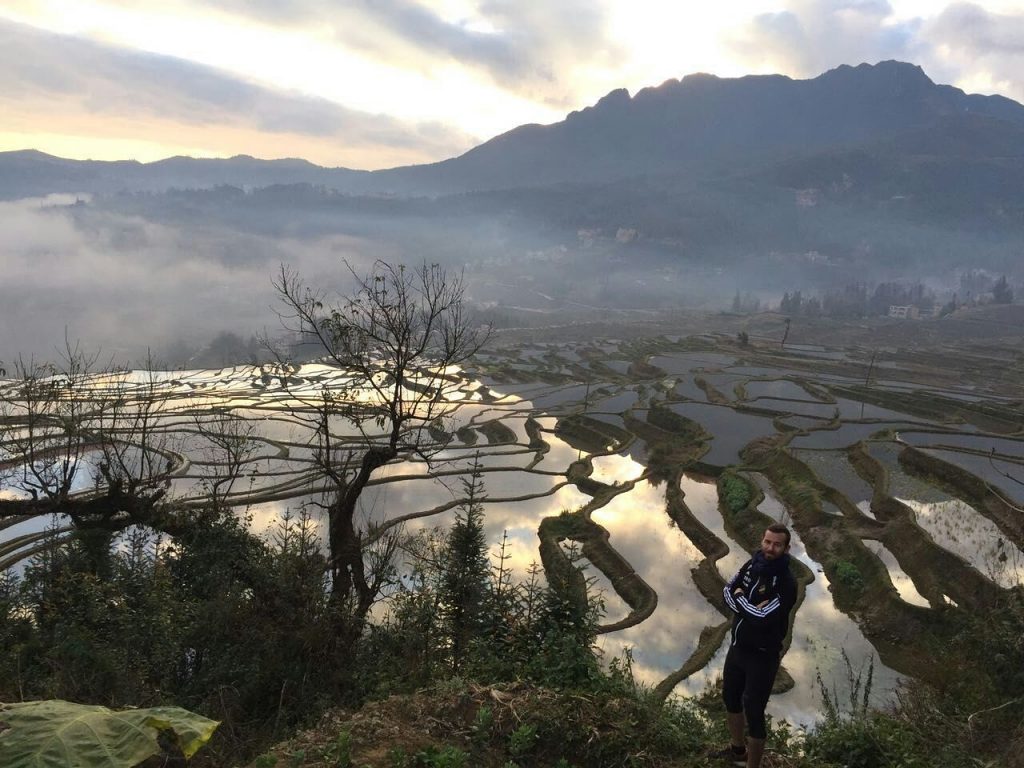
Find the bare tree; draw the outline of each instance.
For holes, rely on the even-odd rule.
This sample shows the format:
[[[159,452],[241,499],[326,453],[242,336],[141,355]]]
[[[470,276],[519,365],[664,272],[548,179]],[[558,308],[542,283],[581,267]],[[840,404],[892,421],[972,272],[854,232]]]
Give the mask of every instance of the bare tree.
[[[218,411],[213,413],[198,410],[192,417],[198,435],[202,440],[203,467],[200,472],[201,484],[209,498],[209,502],[214,511],[230,508],[230,500],[236,484],[243,474],[246,466],[256,452],[258,434],[255,422],[231,412]]]
[[[72,525],[60,525],[57,534],[92,532],[101,540],[133,524],[161,525],[160,503],[166,493],[175,457],[163,446],[164,434],[157,427],[157,400],[152,378],[140,383],[128,371],[95,367],[96,357],[85,353],[76,345],[66,342],[59,365],[17,361],[13,377],[0,387],[0,485],[9,491],[0,497],[0,526],[46,515],[66,516]],[[3,564],[8,566],[37,550],[46,533],[35,533],[5,543]]]
[[[368,567],[366,532],[355,523],[359,499],[375,471],[403,455],[417,454],[426,458],[439,444],[429,428],[455,407],[451,394],[459,382],[452,369],[472,356],[485,340],[490,329],[475,326],[467,314],[462,276],[450,273],[437,264],[423,264],[414,268],[377,261],[367,275],[361,276],[345,263],[356,285],[351,295],[329,299],[324,291],[306,285],[295,271],[283,265],[274,283],[284,308],[280,315],[285,328],[316,344],[327,361],[346,371],[348,385],[340,390],[324,387],[314,396],[304,396],[305,415],[315,436],[314,461],[331,488],[325,508],[328,516],[331,578],[336,599],[346,601],[358,629],[383,586],[378,571]],[[341,433],[340,419],[357,433],[355,441]]]

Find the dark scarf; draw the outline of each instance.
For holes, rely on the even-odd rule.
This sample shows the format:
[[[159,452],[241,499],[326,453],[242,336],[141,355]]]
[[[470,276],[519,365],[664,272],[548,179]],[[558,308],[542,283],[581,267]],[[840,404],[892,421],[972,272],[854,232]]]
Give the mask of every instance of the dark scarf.
[[[774,560],[767,560],[762,551],[758,550],[752,555],[752,562],[750,568],[750,572],[755,578],[766,577],[774,577],[780,575],[788,570],[790,561],[790,556],[787,552]]]

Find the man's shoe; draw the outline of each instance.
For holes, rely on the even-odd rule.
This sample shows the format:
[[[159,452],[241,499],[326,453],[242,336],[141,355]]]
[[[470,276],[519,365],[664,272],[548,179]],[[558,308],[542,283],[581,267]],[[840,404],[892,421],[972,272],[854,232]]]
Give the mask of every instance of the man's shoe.
[[[745,747],[742,747],[738,750],[731,745],[722,749],[713,752],[708,756],[714,759],[729,762],[736,766],[746,767],[747,762],[747,752]]]

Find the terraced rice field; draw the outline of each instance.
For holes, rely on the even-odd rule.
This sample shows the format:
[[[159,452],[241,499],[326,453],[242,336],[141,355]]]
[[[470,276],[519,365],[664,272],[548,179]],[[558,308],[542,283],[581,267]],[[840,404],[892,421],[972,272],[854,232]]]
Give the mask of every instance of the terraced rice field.
[[[965,369],[958,391],[947,392],[923,380],[919,363],[907,371],[888,360],[883,381],[869,379],[870,350],[737,346],[730,338],[705,337],[533,345],[496,344],[464,371],[452,371],[446,395],[452,409],[434,428],[431,456],[405,455],[376,472],[363,499],[363,515],[380,530],[448,525],[461,493],[460,480],[478,456],[486,487],[485,518],[489,539],[496,543],[507,533],[510,561],[521,577],[539,554],[541,535],[580,545],[592,589],[602,591],[606,612],[600,644],[609,658],[631,647],[638,676],[663,694],[699,691],[720,670],[728,619],[720,600],[722,584],[757,544],[765,524],[783,518],[795,531],[793,550],[802,595],[784,668],[791,688],[771,700],[772,714],[805,723],[815,716],[816,674],[841,688],[845,675],[843,652],[858,666],[875,657],[875,697],[881,702],[903,676],[919,674],[914,645],[938,611],[972,609],[973,601],[1013,586],[1024,578],[1024,523],[1019,508],[1024,470],[1022,392],[989,390],[985,375]],[[327,391],[347,396],[345,372],[316,363],[283,370],[240,367],[211,371],[131,373],[92,382],[97,397],[112,392],[152,415],[151,430],[133,462],[158,453],[176,503],[197,506],[227,473],[222,437],[228,431],[244,447],[234,481],[222,490],[230,503],[252,515],[254,528],[264,530],[287,509],[319,500],[326,486],[318,472],[310,404]],[[1,532],[7,566],[37,543],[43,526],[67,521],[11,520]],[[24,497],[15,447],[20,436],[13,427],[3,433],[0,496]],[[751,491],[747,508],[732,513],[719,503],[717,480],[725,472],[738,472]],[[329,424],[335,450],[360,450],[368,434],[338,415]],[[87,452],[78,457],[75,491],[87,495],[95,485],[100,455]],[[554,547],[544,568],[566,567],[565,549]],[[577,523],[540,526],[568,509]],[[7,403],[15,403],[14,382],[1,382]],[[13,424],[18,410],[9,406],[4,423]]]

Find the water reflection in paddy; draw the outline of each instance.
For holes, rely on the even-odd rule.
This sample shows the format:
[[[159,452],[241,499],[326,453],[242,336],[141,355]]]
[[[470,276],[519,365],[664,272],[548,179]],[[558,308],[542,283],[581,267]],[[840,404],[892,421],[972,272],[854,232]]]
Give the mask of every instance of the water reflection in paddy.
[[[593,457],[591,461],[593,470],[590,478],[609,485],[623,484],[629,481],[639,478],[646,469],[627,455],[612,455]]]
[[[540,520],[567,510],[577,509],[590,499],[575,487],[555,478],[545,478],[546,485],[537,485],[529,490],[541,494],[533,498],[510,500],[528,492],[520,483],[524,473],[487,473],[485,477],[484,528],[486,541],[490,544],[493,564],[497,565],[497,550],[503,536],[507,535],[507,566],[513,568],[515,579],[525,579],[528,565],[539,560],[539,540],[537,531]],[[423,498],[430,489],[423,488],[421,493],[403,493],[404,482],[394,485],[391,492],[369,499],[366,508],[378,511],[377,519],[389,519],[399,515],[425,509],[453,498],[453,493],[443,486],[433,488],[431,497]],[[403,525],[406,532],[438,527],[447,530],[455,520],[455,510],[448,510],[439,514],[406,521]],[[379,513],[384,508],[392,511],[386,514]]]
[[[684,495],[684,502],[697,519],[721,541],[728,547],[728,553],[717,561],[717,568],[723,579],[728,580],[749,557],[743,546],[733,540],[725,531],[723,518],[718,506],[717,486],[714,480],[685,474],[680,480],[680,488]]]
[[[710,451],[701,458],[703,462],[717,466],[725,466],[740,462],[739,451],[751,441],[762,436],[773,434],[775,429],[771,418],[738,412],[729,407],[703,403],[670,403],[671,410],[700,424],[709,434],[713,435]]]
[[[522,398],[527,398],[539,393],[545,393],[562,387],[545,382],[515,382],[515,383],[500,381],[484,376],[482,380],[492,396],[498,399],[518,400]]]
[[[587,417],[594,420],[614,427],[625,432],[627,432],[622,416],[614,414],[595,412],[591,411],[586,414]]]
[[[914,417],[895,410],[884,408],[860,401],[840,397],[836,397],[835,407],[838,411],[840,417],[849,420],[885,420],[914,419]]]
[[[901,599],[907,603],[923,607],[930,607],[929,602],[920,594],[910,578],[899,564],[894,554],[880,542],[869,540],[863,540],[864,545],[877,556],[887,568],[889,576]]]
[[[964,449],[986,453],[992,452],[1024,461],[1024,440],[981,434],[963,434],[907,430],[899,432],[899,440],[914,446],[943,446]]]
[[[571,447],[560,438],[555,435],[554,430],[557,420],[552,417],[545,417],[537,420],[541,428],[541,438],[548,448],[546,452],[542,453],[540,460],[533,464],[533,470],[563,474],[570,464],[582,456],[582,452],[578,449]],[[529,461],[536,461],[536,456]]]
[[[639,625],[600,637],[600,645],[607,657],[618,656],[625,647],[633,647],[636,675],[644,682],[653,686],[683,664],[696,648],[701,630],[707,625],[718,623],[723,619],[698,591],[689,573],[704,557],[665,514],[664,487],[656,488],[646,481],[640,481],[631,492],[620,494],[607,505],[593,512],[592,519],[610,531],[610,543],[658,594],[658,605],[653,615]]]
[[[1024,468],[1021,464],[987,456],[941,449],[921,448],[924,452],[955,466],[960,467],[977,476],[996,489],[1006,498],[1019,505],[1024,503],[1024,486],[1019,481],[1024,480]]]
[[[591,411],[595,411],[618,414],[630,409],[635,405],[638,399],[637,391],[627,390],[611,396],[601,397],[596,397],[591,393],[589,404],[587,410],[589,416]]]
[[[696,385],[692,376],[688,375],[683,375],[677,382],[673,391],[673,397],[694,400],[704,403],[707,399],[705,391]]]
[[[936,544],[961,557],[982,573],[1004,588],[1024,584],[1024,553],[1005,537],[992,521],[978,513],[973,507],[958,499],[929,503],[900,498],[902,502],[913,510],[918,524],[931,535]]]
[[[591,390],[596,390],[607,384],[596,384],[589,385],[583,384],[571,385],[544,392],[536,392],[531,395],[531,400],[534,406],[543,410],[547,410],[561,406],[576,406],[581,403],[588,397]]]
[[[772,490],[769,480],[762,474],[754,472],[745,473],[760,489],[763,494],[763,500],[757,505],[758,510],[773,520],[789,525],[790,521],[788,511]]]
[[[621,375],[627,375],[632,364],[631,361],[608,359],[600,361],[600,365],[610,369]]]
[[[840,350],[808,351],[802,351],[787,344],[785,350],[787,353],[795,351],[795,357],[798,359],[822,359],[836,361],[849,361],[854,360],[845,352]]]
[[[795,618],[791,646],[782,662],[797,684],[789,692],[771,698],[767,711],[776,717],[784,717],[791,723],[810,724],[820,718],[822,709],[816,677],[819,669],[823,680],[830,690],[835,687],[841,701],[847,700],[849,695],[843,652],[853,662],[855,673],[860,665],[866,669],[867,660],[875,656],[874,649],[854,621],[835,607],[828,586],[828,581],[820,565],[807,552],[798,533],[793,531],[790,556],[806,565],[816,579],[806,587],[805,596]],[[878,707],[888,702],[901,681],[900,676],[875,657],[871,703]]]
[[[856,471],[850,463],[845,453],[838,451],[804,450],[794,450],[789,451],[810,469],[825,484],[839,491],[854,504],[872,499],[873,489]]]
[[[700,376],[709,383],[725,397],[731,400],[736,399],[735,386],[746,381],[746,375],[731,373],[705,373]]]
[[[887,493],[891,496],[916,499],[923,502],[936,502],[950,500],[951,496],[933,485],[905,472],[898,460],[899,453],[905,449],[903,445],[894,441],[871,441],[864,444],[869,454],[885,468],[887,473]]]
[[[877,422],[875,423],[843,423],[838,429],[819,430],[806,435],[801,435],[793,438],[788,445],[792,449],[835,449],[844,448],[866,439],[879,432],[890,430],[899,430],[909,426],[906,422]]]

